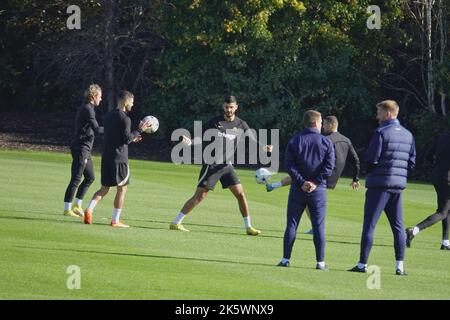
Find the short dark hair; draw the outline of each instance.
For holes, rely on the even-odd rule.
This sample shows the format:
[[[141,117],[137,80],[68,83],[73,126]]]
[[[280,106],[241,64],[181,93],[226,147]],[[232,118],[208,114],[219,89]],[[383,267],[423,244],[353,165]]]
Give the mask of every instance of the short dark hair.
[[[327,122],[327,123],[332,125],[333,128],[337,128],[339,123],[337,117],[332,115],[325,117],[325,122]]]
[[[320,118],[321,118],[321,113],[317,111],[313,110],[309,110],[305,112],[303,118],[303,123],[305,127],[310,128],[311,128],[316,121]]]
[[[118,95],[117,99],[118,101],[122,101],[134,98],[134,97],[133,93],[130,92],[126,90],[121,90]]]
[[[226,97],[225,95],[224,102],[224,103],[228,104],[232,103],[236,103],[237,105],[237,101],[235,96],[231,95],[227,95]]]

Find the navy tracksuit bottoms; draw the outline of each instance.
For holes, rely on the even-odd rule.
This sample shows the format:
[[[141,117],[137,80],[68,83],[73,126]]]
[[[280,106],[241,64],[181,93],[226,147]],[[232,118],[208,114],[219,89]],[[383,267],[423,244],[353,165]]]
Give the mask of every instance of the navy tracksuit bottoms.
[[[383,210],[385,211],[393,233],[394,239],[395,256],[397,261],[403,261],[404,259],[406,240],[403,222],[402,199],[402,194],[401,190],[395,191],[390,191],[385,189],[367,188],[364,210],[364,220],[361,240],[360,257],[360,263],[367,264],[369,256],[373,243],[373,237],[376,225],[380,217]]]
[[[287,223],[284,238],[284,249],[283,258],[290,259],[293,247],[296,237],[297,229],[304,210],[308,206],[311,215],[311,219],[313,230],[313,236],[316,253],[317,262],[324,261],[325,251],[325,232],[326,200],[326,191],[325,187],[319,187],[311,193],[307,193],[298,188],[294,183],[291,187],[288,200],[287,213]]]

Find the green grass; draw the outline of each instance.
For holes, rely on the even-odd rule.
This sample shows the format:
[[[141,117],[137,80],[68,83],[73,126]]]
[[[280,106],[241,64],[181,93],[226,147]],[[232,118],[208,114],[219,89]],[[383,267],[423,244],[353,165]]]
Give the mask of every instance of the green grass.
[[[4,151],[0,152],[0,268],[0,299],[450,299],[449,253],[439,250],[441,226],[435,226],[420,234],[413,242],[413,248],[407,250],[406,261],[407,277],[394,277],[394,260],[393,239],[386,217],[382,216],[375,232],[375,240],[369,263],[381,267],[381,290],[367,290],[367,275],[350,273],[345,270],[357,263],[363,213],[364,191],[351,191],[348,179],[341,179],[336,189],[328,194],[326,260],[331,270],[326,273],[315,270],[314,249],[311,236],[301,233],[310,227],[305,215],[302,220],[289,269],[274,267],[281,257],[288,187],[268,193],[253,181],[253,171],[238,170],[249,201],[254,226],[264,231],[260,237],[244,236],[243,225],[236,202],[228,190],[217,189],[184,221],[191,233],[168,231],[168,225],[194,190],[200,167],[145,161],[130,161],[131,183],[126,199],[123,219],[133,227],[129,229],[113,229],[108,226],[112,210],[113,192],[96,208],[93,225],[85,226],[80,220],[62,216],[63,195],[69,179],[71,158],[69,154]],[[435,210],[436,196],[431,185],[410,183],[404,194],[405,225],[413,225]],[[66,288],[67,268],[72,264],[81,268],[81,290],[70,290]],[[85,204],[99,186],[100,158],[94,157],[97,179],[85,198]],[[274,179],[282,178],[284,174],[278,174]]]

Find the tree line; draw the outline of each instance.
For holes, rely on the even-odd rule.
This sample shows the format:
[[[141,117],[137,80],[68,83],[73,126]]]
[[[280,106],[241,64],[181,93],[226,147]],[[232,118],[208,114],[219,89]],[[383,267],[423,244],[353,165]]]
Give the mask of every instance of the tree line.
[[[231,93],[237,97],[240,106],[239,115],[255,128],[280,128],[281,147],[285,145],[290,136],[301,129],[302,113],[308,109],[315,109],[326,115],[335,114],[340,121],[340,131],[352,139],[358,151],[362,154],[376,125],[374,118],[376,103],[387,98],[394,99],[400,104],[400,121],[415,134],[419,157],[435,135],[450,128],[448,113],[450,99],[449,2],[444,0],[303,0],[139,0],[135,1],[109,0],[50,1],[4,0],[0,12],[0,92],[3,111],[20,111],[53,112],[73,110],[79,105],[83,88],[92,82],[100,83],[104,91],[103,113],[114,107],[116,91],[125,88],[135,93],[137,105],[136,115],[151,114],[161,119],[160,136],[169,140],[171,132],[178,127],[192,128],[194,120],[204,120],[219,113],[223,95]],[[69,29],[67,22],[71,15],[66,8],[74,4],[80,8],[80,29]],[[368,28],[368,19],[380,19],[380,29]],[[379,6],[380,16],[374,17],[368,6]],[[420,164],[417,176],[426,175],[428,166]]]

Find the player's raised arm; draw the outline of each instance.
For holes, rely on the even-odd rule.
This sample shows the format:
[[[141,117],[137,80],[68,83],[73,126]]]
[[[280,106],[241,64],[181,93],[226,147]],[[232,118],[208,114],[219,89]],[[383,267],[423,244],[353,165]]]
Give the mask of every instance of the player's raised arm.
[[[256,142],[261,149],[265,152],[270,153],[273,151],[273,145],[265,145],[259,142],[259,141],[256,136],[255,136],[253,131],[244,120],[243,123],[243,129],[245,133],[243,136],[244,137],[247,135],[251,141]]]

